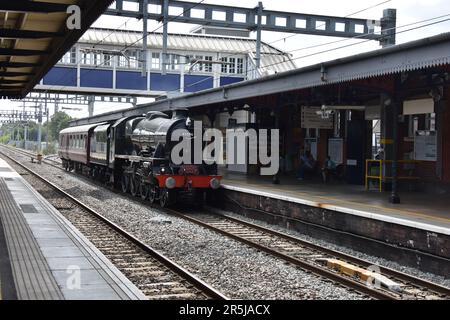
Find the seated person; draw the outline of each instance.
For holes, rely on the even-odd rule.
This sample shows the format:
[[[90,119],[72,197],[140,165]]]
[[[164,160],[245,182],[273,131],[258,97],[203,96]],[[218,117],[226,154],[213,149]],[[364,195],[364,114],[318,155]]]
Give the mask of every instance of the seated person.
[[[305,173],[309,172],[310,173],[314,172],[314,171],[316,164],[315,160],[310,151],[306,151],[301,157],[300,159],[301,161],[299,170],[298,175],[298,180],[304,180],[305,176]]]
[[[331,160],[330,156],[327,156],[322,169],[322,176],[324,184],[328,179],[330,175],[336,175],[337,173],[337,167],[336,163],[332,160]]]

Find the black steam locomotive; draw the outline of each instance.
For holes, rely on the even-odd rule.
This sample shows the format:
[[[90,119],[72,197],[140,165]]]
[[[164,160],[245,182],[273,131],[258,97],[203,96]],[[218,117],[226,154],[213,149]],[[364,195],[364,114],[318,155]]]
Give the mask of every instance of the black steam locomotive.
[[[179,199],[187,196],[199,203],[203,202],[205,191],[219,189],[222,176],[217,175],[217,166],[203,163],[199,165],[189,164],[175,164],[171,158],[171,150],[178,141],[171,141],[172,133],[178,129],[185,129],[193,141],[193,130],[186,110],[177,110],[172,112],[171,117],[161,112],[150,112],[143,116],[126,117],[110,123],[106,122],[68,128],[61,131],[59,137],[60,148],[58,154],[65,169],[86,175],[135,196],[139,196],[153,203],[159,200],[161,206],[165,207],[173,204]]]

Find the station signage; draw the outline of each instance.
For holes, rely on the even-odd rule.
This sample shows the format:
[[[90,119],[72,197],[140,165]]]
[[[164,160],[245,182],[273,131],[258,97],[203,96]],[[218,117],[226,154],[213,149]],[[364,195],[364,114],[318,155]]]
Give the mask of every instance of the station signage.
[[[417,131],[415,135],[414,148],[414,159],[421,161],[437,161],[437,141],[436,132],[432,131]]]
[[[328,118],[324,118],[320,115],[321,107],[311,107],[303,106],[301,109],[301,128],[310,129],[333,129],[333,121],[334,117],[332,115]]]
[[[379,105],[375,105],[371,106],[366,106],[365,111],[365,120],[377,120],[381,119],[381,106]]]

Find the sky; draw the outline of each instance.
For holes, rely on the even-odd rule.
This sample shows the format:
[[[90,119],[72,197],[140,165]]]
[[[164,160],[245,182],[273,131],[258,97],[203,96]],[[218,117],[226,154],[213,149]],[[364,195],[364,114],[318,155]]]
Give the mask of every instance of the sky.
[[[397,9],[397,32],[401,32],[411,28],[446,19],[450,19],[450,0],[392,0],[378,6],[384,0],[342,0],[338,1],[326,0],[303,1],[283,0],[263,0],[264,8],[268,10],[287,11],[293,12],[315,14],[380,20],[384,9],[391,8]],[[320,45],[341,39],[342,38],[302,35],[296,35],[273,32],[262,32],[262,40],[284,51],[291,53],[298,67],[305,66],[369,51],[379,49],[379,43],[374,40],[344,48],[339,47],[361,42],[361,39],[352,39],[339,43],[330,44],[307,49],[307,47]],[[411,31],[404,32],[397,35],[397,44],[403,43],[450,31],[450,20],[441,23]],[[115,28],[135,30],[142,30],[142,21],[121,17],[105,16],[100,17],[92,26],[97,27]],[[205,4],[225,4],[229,6],[239,6],[253,8],[258,4],[258,0],[229,0],[225,2],[221,0],[204,0]],[[169,25],[169,32],[185,33],[196,26],[172,22]],[[95,103],[96,114],[110,111],[117,110],[117,105],[106,103]],[[21,107],[23,103],[0,100],[0,110]],[[72,116],[78,118],[87,117],[87,106],[81,111],[65,111]],[[150,20],[148,29],[162,32],[161,23]],[[445,15],[447,16],[434,20],[405,27],[401,26]],[[377,6],[368,10],[355,14],[354,13],[373,6]],[[128,108],[132,105],[122,104],[119,108]],[[139,99],[138,103],[148,102],[144,99]],[[187,0],[194,3],[198,1]],[[250,36],[255,38],[255,33]],[[50,106],[51,112],[54,107]]]

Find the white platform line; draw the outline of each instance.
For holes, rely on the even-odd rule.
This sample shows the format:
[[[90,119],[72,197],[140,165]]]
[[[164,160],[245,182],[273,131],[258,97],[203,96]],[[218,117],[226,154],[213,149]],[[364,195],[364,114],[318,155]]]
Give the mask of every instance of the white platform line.
[[[400,218],[392,217],[385,215],[358,210],[326,204],[299,198],[288,196],[271,193],[259,190],[254,190],[249,188],[230,185],[226,184],[222,184],[222,188],[229,190],[251,194],[264,197],[276,199],[308,206],[316,207],[339,212],[358,216],[362,217],[405,226],[441,234],[450,235],[450,228],[442,227],[426,223],[418,222]]]

